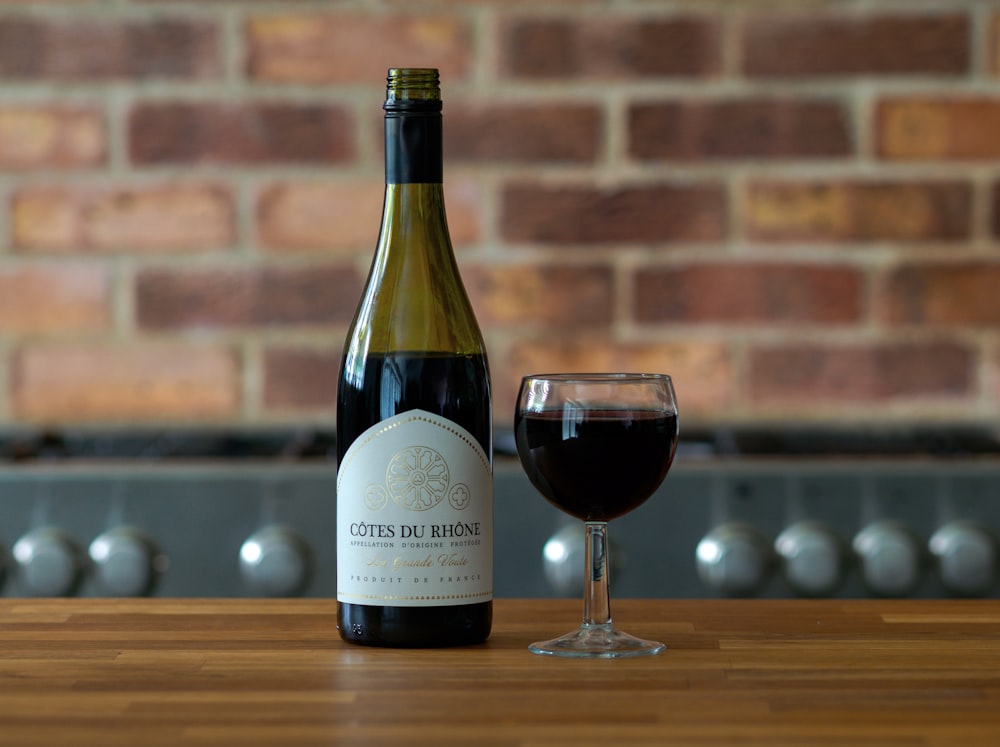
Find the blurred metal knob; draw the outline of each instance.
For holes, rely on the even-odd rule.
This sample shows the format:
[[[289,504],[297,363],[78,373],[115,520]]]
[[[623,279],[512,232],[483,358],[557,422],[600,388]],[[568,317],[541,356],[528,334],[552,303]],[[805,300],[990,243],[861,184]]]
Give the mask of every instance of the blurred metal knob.
[[[240,566],[242,578],[251,592],[270,597],[283,597],[301,594],[308,582],[311,571],[311,551],[307,542],[293,529],[278,525],[269,525],[259,530],[245,540],[240,549]]]
[[[800,596],[819,597],[832,595],[843,581],[846,556],[844,542],[827,526],[817,521],[805,520],[791,525],[781,532],[775,540],[774,549],[780,563],[784,580],[793,591]]]
[[[936,562],[941,582],[948,591],[957,596],[985,596],[995,584],[997,565],[997,543],[987,529],[976,523],[965,520],[957,520],[941,526],[929,539],[929,549]]]
[[[19,571],[20,584],[24,593],[33,596],[45,597],[69,596],[74,592],[79,582],[82,568],[82,553],[78,545],[68,534],[54,527],[42,527],[30,531],[17,540],[13,547],[13,555]]]
[[[698,574],[705,585],[727,596],[748,596],[754,594],[766,582],[772,566],[773,558],[771,546],[763,534],[750,525],[740,522],[729,522],[715,527],[700,540],[696,549],[696,559]]]
[[[582,596],[584,589],[586,545],[586,530],[583,525],[569,524],[552,534],[543,546],[543,570],[545,577],[553,591],[558,596],[574,598]],[[617,568],[624,563],[624,557],[610,537],[607,544],[609,579],[614,577]]]
[[[97,579],[103,593],[113,596],[130,597],[147,595],[151,591],[158,573],[166,569],[166,557],[159,553],[151,539],[135,527],[119,526],[108,530],[93,540],[89,548],[89,554],[94,566]]]
[[[886,597],[900,597],[910,594],[919,585],[923,563],[923,557],[919,541],[909,529],[899,522],[891,520],[880,520],[869,525],[858,532],[853,541],[853,549],[859,561],[861,574],[866,585],[873,594]]]

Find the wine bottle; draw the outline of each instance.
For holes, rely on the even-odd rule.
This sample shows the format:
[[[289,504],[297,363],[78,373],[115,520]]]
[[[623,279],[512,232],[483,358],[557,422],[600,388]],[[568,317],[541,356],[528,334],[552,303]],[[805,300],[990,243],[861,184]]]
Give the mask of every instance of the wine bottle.
[[[447,227],[442,182],[442,103],[437,69],[394,68],[389,70],[385,114],[385,194],[379,238],[366,285],[344,346],[337,398],[337,571],[338,631],[344,640],[360,644],[405,647],[465,645],[486,640],[492,625],[492,412],[489,374],[484,342],[460,276]]]

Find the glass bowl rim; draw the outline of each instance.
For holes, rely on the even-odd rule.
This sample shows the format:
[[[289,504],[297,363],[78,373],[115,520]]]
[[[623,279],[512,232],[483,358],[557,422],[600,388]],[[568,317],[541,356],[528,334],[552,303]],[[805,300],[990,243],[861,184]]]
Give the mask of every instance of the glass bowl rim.
[[[671,381],[671,375],[660,373],[608,372],[589,372],[573,373],[563,372],[561,373],[543,373],[526,375],[521,378],[523,382],[534,380],[544,380],[557,381],[561,383],[592,383],[626,381]]]

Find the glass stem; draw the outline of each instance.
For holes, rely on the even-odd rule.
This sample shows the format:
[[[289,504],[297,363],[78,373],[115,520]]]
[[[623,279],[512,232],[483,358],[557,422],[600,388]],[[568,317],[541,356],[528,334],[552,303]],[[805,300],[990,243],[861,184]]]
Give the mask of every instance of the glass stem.
[[[610,596],[608,574],[608,567],[607,522],[586,522],[585,552],[586,574],[584,596],[584,604],[583,625],[589,626],[607,625],[611,623]]]

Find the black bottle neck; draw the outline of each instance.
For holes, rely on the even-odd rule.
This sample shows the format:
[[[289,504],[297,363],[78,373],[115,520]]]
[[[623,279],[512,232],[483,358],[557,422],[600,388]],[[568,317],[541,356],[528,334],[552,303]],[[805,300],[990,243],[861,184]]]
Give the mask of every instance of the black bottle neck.
[[[408,107],[408,111],[401,111],[394,107],[386,106],[385,125],[385,179],[387,184],[424,183],[443,183],[442,130],[441,101],[423,103],[434,103],[437,107]]]

